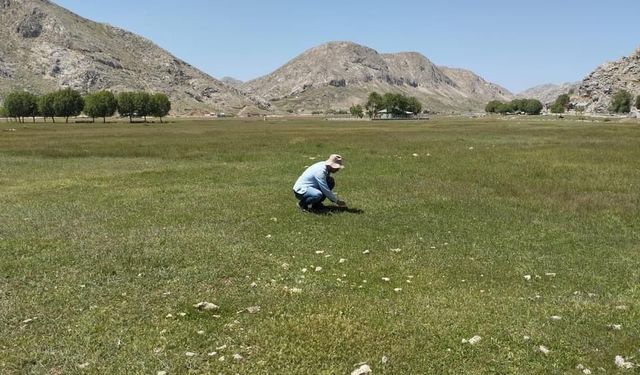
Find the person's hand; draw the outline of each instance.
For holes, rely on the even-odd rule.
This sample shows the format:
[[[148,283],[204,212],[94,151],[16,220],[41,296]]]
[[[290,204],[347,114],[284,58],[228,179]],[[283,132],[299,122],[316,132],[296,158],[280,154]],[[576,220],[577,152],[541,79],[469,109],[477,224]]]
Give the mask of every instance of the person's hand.
[[[335,203],[340,207],[345,207],[347,206],[346,202],[342,200],[339,200]]]

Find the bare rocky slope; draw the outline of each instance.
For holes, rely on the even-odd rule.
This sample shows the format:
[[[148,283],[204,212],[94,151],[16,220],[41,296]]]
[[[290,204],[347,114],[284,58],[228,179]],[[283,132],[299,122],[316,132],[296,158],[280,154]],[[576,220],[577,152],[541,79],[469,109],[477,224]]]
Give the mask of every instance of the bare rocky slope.
[[[545,84],[536,86],[528,89],[516,95],[518,98],[537,99],[541,101],[542,103],[547,104],[553,103],[560,95],[565,94],[575,93],[578,87],[578,83],[565,83],[561,84]]]
[[[610,106],[612,97],[617,91],[626,90],[635,96],[640,95],[640,48],[638,48],[628,57],[624,57],[615,62],[609,62],[602,65],[589,75],[579,84],[577,92],[572,98],[574,104],[584,107],[586,112],[597,113],[607,112]]]
[[[240,87],[243,91],[267,100],[277,109],[302,113],[306,112],[348,109],[351,105],[364,103],[369,93],[376,90],[381,93],[393,92],[418,97],[426,109],[438,111],[474,111],[483,109],[486,103],[491,100],[511,100],[514,96],[507,90],[486,81],[469,71],[436,66],[424,56],[418,53],[381,54],[373,49],[350,42],[331,42],[309,50],[300,55],[272,73],[245,83]]]
[[[0,0],[0,93],[0,97],[11,90],[26,89],[37,94],[63,87],[69,87],[85,92],[107,89],[117,92],[131,90],[142,90],[167,93],[173,102],[174,114],[197,114],[213,111],[222,111],[230,113],[245,113],[260,112],[268,109],[268,103],[251,97],[232,87],[226,85],[177,58],[146,39],[121,29],[87,20],[62,8],[47,0]]]

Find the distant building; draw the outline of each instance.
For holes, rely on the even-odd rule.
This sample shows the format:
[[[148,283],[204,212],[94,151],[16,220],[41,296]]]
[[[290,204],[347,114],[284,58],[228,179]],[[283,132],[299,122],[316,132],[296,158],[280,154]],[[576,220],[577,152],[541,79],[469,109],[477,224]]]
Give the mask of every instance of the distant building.
[[[376,118],[382,120],[383,120],[406,119],[415,117],[414,113],[407,111],[403,113],[399,114],[390,112],[385,109],[382,110],[377,112],[377,114]]]

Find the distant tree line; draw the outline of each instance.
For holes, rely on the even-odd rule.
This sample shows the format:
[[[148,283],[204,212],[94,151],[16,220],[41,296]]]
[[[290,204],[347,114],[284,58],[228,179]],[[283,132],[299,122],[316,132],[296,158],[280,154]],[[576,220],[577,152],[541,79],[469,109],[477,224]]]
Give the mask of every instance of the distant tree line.
[[[364,108],[356,106],[352,108],[352,113],[354,116],[363,117],[365,109],[367,114],[372,119],[377,117],[380,111],[386,110],[388,114],[395,116],[402,117],[408,114],[418,115],[422,110],[422,103],[415,97],[409,97],[401,94],[387,93],[381,95],[376,92],[372,92],[369,96]]]
[[[114,116],[117,111],[122,117],[129,117],[130,122],[133,122],[133,117],[143,117],[145,121],[147,116],[159,117],[162,123],[162,118],[167,116],[171,109],[171,103],[167,95],[161,93],[153,94],[145,92],[122,92],[116,96],[109,91],[102,91],[89,94],[83,97],[78,91],[69,88],[38,96],[25,91],[15,91],[10,93],[5,97],[4,102],[0,109],[0,116],[12,118],[19,122],[24,122],[26,118],[32,118],[34,123],[36,117],[43,117],[45,123],[49,117],[55,123],[55,117],[63,117],[67,123],[69,118],[83,113],[92,119],[101,118],[106,122],[106,118]]]
[[[510,102],[503,102],[495,100],[489,102],[485,107],[485,111],[488,113],[506,114],[511,113],[518,114],[522,113],[530,115],[539,115],[544,107],[540,101],[536,99],[516,99]]]

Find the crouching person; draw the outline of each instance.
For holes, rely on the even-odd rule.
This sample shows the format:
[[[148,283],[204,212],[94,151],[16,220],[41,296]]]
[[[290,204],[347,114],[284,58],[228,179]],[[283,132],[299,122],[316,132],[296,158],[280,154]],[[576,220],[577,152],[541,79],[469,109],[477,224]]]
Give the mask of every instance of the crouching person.
[[[314,210],[320,210],[324,208],[322,202],[328,199],[341,207],[345,207],[346,203],[338,198],[332,191],[335,187],[335,179],[330,175],[336,173],[344,168],[342,157],[335,154],[330,156],[328,160],[321,162],[315,164],[306,169],[296,182],[293,188],[294,195],[298,200],[298,208],[303,211]]]

